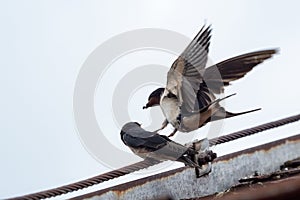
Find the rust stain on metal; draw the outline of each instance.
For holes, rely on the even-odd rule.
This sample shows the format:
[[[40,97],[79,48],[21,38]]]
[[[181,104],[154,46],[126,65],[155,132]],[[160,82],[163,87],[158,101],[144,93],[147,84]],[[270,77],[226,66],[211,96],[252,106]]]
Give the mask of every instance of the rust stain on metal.
[[[264,182],[272,180],[280,179],[284,177],[287,177],[295,175],[300,173],[300,168],[295,168],[297,169],[292,169],[276,171],[276,172],[268,174],[264,174],[260,175],[256,173],[255,174],[250,176],[250,177],[243,178],[238,181],[241,183],[251,183]]]
[[[264,183],[238,185],[225,192],[214,195],[211,195],[206,197],[196,198],[192,198],[188,200],[213,200],[217,199],[228,200],[253,199],[258,200],[277,200],[294,199],[298,199],[300,195],[300,175],[294,176],[282,179],[269,181]]]
[[[279,167],[282,169],[287,168],[291,168],[300,167],[300,157],[297,158],[289,161],[287,161],[281,166]]]

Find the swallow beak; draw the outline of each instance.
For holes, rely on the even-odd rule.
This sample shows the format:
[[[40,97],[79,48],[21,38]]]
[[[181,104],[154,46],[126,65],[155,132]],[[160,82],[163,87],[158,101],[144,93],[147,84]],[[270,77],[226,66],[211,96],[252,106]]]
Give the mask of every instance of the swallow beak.
[[[152,107],[158,105],[159,105],[159,98],[153,97],[151,97],[148,101],[148,102],[144,107],[143,105],[143,109],[148,109],[146,108]]]
[[[143,125],[137,122],[133,122],[139,126]]]
[[[149,107],[149,103],[147,103],[144,107],[143,105],[143,109],[147,109]]]

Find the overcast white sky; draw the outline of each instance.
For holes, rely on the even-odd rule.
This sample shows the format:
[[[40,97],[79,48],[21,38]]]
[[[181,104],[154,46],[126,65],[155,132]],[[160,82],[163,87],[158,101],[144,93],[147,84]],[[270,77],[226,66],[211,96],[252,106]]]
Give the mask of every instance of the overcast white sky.
[[[42,1],[0,1],[0,20],[1,24],[0,43],[0,51],[2,56],[0,60],[0,89],[1,93],[0,114],[0,157],[1,161],[0,174],[0,199],[48,189],[97,175],[110,170],[98,162],[85,150],[77,134],[73,111],[73,94],[75,82],[82,65],[92,51],[108,39],[123,32],[141,28],[156,28],[172,30],[192,38],[205,21],[213,26],[213,30],[210,49],[210,58],[215,62],[249,51],[276,47],[280,47],[280,53],[273,59],[259,66],[245,77],[226,89],[226,94],[239,93],[227,101],[226,105],[230,111],[241,111],[261,107],[263,111],[226,120],[222,132],[228,133],[291,115],[298,114],[300,110],[299,75],[300,30],[299,21],[300,16],[299,11],[300,3],[296,1],[262,1],[258,0],[244,1],[198,1],[160,0],[146,1],[135,0],[129,1],[61,1],[56,0]],[[214,148],[221,155],[299,133],[300,122]],[[149,111],[140,111],[141,107],[146,101],[149,90],[142,90],[135,93],[137,100],[130,102],[129,110],[130,116],[149,124]],[[158,52],[151,54],[154,60],[147,64],[159,64],[170,65],[176,57]],[[141,173],[103,184],[81,192],[90,191],[142,176]],[[100,122],[102,117],[111,118],[111,113],[99,113],[99,105],[95,105],[97,118]],[[139,55],[133,55],[125,61],[134,65],[140,64]],[[119,139],[119,131],[109,133],[114,137]],[[111,124],[112,130],[117,129]],[[119,140],[115,144],[121,144]]]

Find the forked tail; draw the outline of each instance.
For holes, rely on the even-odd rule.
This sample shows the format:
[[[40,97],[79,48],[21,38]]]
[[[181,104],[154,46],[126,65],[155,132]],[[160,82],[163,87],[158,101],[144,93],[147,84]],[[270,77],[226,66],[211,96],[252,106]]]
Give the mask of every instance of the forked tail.
[[[226,111],[223,107],[220,107],[217,112],[213,115],[209,121],[214,121],[227,118],[231,118],[232,117],[241,115],[253,112],[254,112],[262,109],[260,108],[251,110],[243,112],[235,113],[230,112]]]

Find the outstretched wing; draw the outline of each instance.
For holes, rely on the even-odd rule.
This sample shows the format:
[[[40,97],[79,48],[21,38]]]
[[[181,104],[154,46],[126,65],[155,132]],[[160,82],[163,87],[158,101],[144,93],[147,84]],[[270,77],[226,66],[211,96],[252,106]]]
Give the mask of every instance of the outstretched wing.
[[[228,59],[217,64],[207,68],[204,72],[203,81],[200,85],[200,89],[198,90],[197,97],[199,107],[202,108],[208,105],[215,99],[214,94],[221,94],[224,90],[224,86],[229,86],[230,82],[239,79],[243,77],[257,65],[272,57],[272,56],[279,51],[276,49],[257,51],[245,54]]]
[[[200,88],[200,84],[202,83],[203,79],[201,74],[205,68],[207,60],[207,56],[209,49],[211,34],[210,36],[211,30],[210,26],[206,28],[203,26],[200,31],[192,41],[183,52],[175,61],[170,69],[168,73],[167,82],[167,90],[174,94],[177,94],[181,105],[182,111],[189,113],[193,113],[199,110],[194,108],[197,107],[197,94]]]
[[[228,59],[206,69],[204,75],[204,80],[210,90],[214,93],[219,94],[224,91],[224,86],[230,85],[230,82],[239,79],[243,77],[257,65],[272,57],[276,52],[277,54],[277,49],[272,49],[268,50],[265,50],[253,52],[245,54]]]

